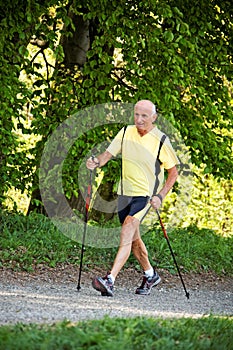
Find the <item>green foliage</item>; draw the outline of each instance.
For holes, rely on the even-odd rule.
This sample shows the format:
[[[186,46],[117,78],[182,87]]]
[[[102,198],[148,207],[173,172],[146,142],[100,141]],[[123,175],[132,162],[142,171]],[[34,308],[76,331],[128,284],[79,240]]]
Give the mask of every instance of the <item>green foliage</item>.
[[[121,1],[108,3],[104,0],[98,2],[91,0],[85,2],[79,1],[15,1],[2,6],[3,10],[0,17],[1,89],[1,123],[0,156],[2,185],[0,191],[1,199],[6,195],[7,190],[13,186],[21,190],[30,189],[38,201],[38,170],[44,145],[51,133],[71,114],[86,107],[108,102],[117,101],[133,103],[142,98],[152,99],[157,105],[159,110],[180,132],[191,152],[192,162],[198,166],[204,166],[205,173],[221,178],[232,178],[232,35],[232,7],[229,1],[194,1],[187,7],[184,1]],[[68,198],[77,197],[78,188],[72,189],[76,178],[72,171],[72,162],[67,160],[64,177],[65,189]],[[73,149],[73,155],[79,159],[85,156],[85,146],[80,138]],[[31,146],[25,145],[25,138],[29,134],[37,140]],[[94,140],[87,146],[91,147],[99,142],[100,134],[94,132]],[[112,176],[108,172],[107,180]],[[105,138],[108,131],[104,129]]]
[[[199,172],[199,176],[194,179],[191,201],[187,207],[183,219],[183,226],[194,225],[198,226],[199,228],[204,227],[212,230],[219,234],[227,236],[232,235],[233,219],[233,209],[232,205],[233,199],[233,182],[229,180],[216,181],[211,174],[204,174]]]
[[[79,264],[81,249],[80,244],[68,238],[58,231],[47,217],[39,214],[34,214],[26,216],[2,212],[0,223],[1,234],[0,255],[0,266],[21,270],[33,271],[38,265],[43,264],[52,267],[65,263],[74,264]],[[184,272],[213,272],[220,275],[233,275],[232,265],[233,251],[232,237],[223,237],[214,233],[213,231],[204,229],[200,230],[196,226],[191,226],[185,229],[178,229],[168,232],[170,242],[179,265]],[[166,269],[172,273],[176,272],[172,258],[167,243],[159,226],[155,227],[143,235],[143,239],[148,249],[149,255],[152,262],[157,267]],[[84,257],[84,269],[90,270],[95,266],[99,266],[105,269],[111,266],[117,251],[117,247],[101,249],[86,246]],[[140,269],[134,257],[131,255],[126,266],[132,266]]]
[[[212,174],[204,174],[203,169],[195,169],[190,187],[186,188],[190,197],[183,199],[181,194],[176,192],[175,190],[168,195],[164,201],[161,214],[165,222],[169,223],[169,227],[186,227],[191,225],[195,225],[199,228],[205,228],[210,229],[221,235],[226,236],[232,235],[233,219],[233,209],[232,205],[233,199],[233,180],[217,180]]]
[[[0,222],[1,228],[1,243],[0,247],[1,262],[1,266],[11,267],[16,270],[24,270],[31,271],[40,264],[44,264],[51,267],[55,267],[57,264],[64,263],[75,263],[80,250],[76,243],[67,239],[56,229],[48,218],[40,214],[27,216],[20,215],[9,215],[5,213],[2,213]]]
[[[227,274],[232,275],[233,271],[232,267],[233,261],[233,256],[232,237],[225,238],[215,234],[212,230],[204,229],[199,230],[196,226],[190,226],[185,229],[175,229],[169,232],[168,233],[170,243],[179,264],[184,272],[191,271],[195,272],[208,271],[214,271],[218,274],[222,275]],[[148,248],[149,254],[155,266],[167,269],[171,272],[175,273],[176,271],[172,257],[167,243],[160,228],[161,227],[155,227],[143,236],[143,240]]]
[[[218,350],[223,349],[230,350],[233,333],[232,329],[233,323],[231,318],[223,318],[211,316],[198,319],[187,318],[185,319],[138,318],[122,319],[117,318],[113,319],[106,317],[101,320],[96,320],[81,322],[76,325],[66,320],[51,326],[47,325],[40,326],[32,324],[30,325],[18,324],[14,326],[0,326],[0,349],[16,349],[20,350],[35,349],[47,349],[51,350],[68,349],[99,349],[103,350],[112,349],[121,349],[125,348],[131,350],[146,349],[144,350],[157,349],[165,350],[175,348],[182,350],[192,349],[193,350]]]
[[[69,199],[74,195],[77,197],[78,190],[81,189],[83,193],[85,193],[87,184],[86,185],[86,181],[80,181],[80,178],[87,179],[87,175],[86,166],[83,170],[83,160],[90,156],[90,152],[97,154],[104,152],[108,143],[106,140],[106,135],[114,135],[122,128],[123,124],[113,124],[101,126],[92,129],[78,138],[70,148],[66,158],[64,162],[63,169],[63,174],[62,178],[64,191]],[[121,162],[119,162],[119,159],[114,159],[108,164],[107,164],[101,169],[104,173],[101,183],[115,182],[117,184],[120,177],[121,166]],[[93,182],[97,181],[97,187],[99,184],[98,175],[101,175],[97,173]]]

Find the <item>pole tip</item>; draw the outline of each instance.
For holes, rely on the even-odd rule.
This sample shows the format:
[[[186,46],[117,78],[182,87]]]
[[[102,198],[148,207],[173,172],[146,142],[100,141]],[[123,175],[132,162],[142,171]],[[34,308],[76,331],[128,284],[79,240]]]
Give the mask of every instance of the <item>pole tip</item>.
[[[190,293],[188,292],[186,292],[186,296],[188,300],[190,297]]]

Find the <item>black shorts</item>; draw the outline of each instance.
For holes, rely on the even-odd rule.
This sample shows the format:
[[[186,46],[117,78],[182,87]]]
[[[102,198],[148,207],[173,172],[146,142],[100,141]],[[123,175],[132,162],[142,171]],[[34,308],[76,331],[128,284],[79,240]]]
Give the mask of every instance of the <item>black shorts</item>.
[[[140,211],[145,208],[148,203],[149,197],[147,196],[129,196],[119,195],[118,198],[118,214],[121,225],[122,224],[127,216],[133,216]]]

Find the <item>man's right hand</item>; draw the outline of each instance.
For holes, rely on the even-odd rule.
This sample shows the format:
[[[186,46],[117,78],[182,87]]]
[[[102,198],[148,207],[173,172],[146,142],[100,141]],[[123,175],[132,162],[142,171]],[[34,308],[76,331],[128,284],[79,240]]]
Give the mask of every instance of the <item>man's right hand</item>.
[[[89,170],[93,170],[98,167],[99,167],[100,164],[98,158],[96,157],[90,157],[86,162],[86,166]]]

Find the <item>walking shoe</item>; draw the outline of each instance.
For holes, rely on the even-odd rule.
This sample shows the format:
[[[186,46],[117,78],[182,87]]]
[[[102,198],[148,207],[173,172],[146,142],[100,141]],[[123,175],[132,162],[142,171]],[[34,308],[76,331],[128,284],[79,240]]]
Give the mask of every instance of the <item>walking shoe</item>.
[[[92,281],[92,285],[95,290],[100,291],[102,296],[113,296],[113,283],[111,278],[106,275],[104,278],[99,277],[95,277]]]
[[[157,272],[154,271],[154,275],[151,277],[149,277],[143,276],[143,280],[141,286],[136,289],[135,294],[144,295],[149,295],[151,291],[152,287],[156,286],[161,280],[161,279]]]

